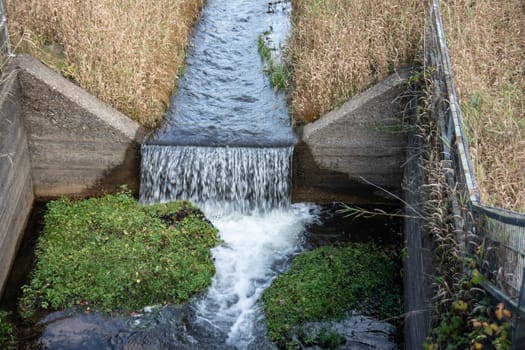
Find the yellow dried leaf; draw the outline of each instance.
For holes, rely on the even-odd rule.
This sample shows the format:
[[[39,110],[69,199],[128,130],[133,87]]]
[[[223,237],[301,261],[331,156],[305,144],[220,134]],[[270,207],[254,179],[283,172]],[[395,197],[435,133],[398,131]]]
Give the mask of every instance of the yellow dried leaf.
[[[495,315],[498,320],[502,320],[503,316],[503,313],[504,307],[503,303],[499,303],[496,308],[495,313]]]
[[[474,328],[478,328],[482,326],[481,322],[475,319],[473,320],[472,321],[472,325]]]

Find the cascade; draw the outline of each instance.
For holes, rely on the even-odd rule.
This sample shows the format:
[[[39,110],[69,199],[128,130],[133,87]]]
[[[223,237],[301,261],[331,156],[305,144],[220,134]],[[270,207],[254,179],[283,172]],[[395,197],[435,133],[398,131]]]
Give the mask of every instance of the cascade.
[[[269,148],[176,146],[156,145],[142,145],[141,187],[140,198],[144,204],[182,199],[190,200],[201,205],[226,205],[231,210],[237,210],[245,213],[255,210],[266,211],[273,208],[284,208],[290,204],[289,195],[290,160],[294,147]]]
[[[142,147],[140,201],[145,204],[183,199],[191,201],[201,207],[209,220],[218,228],[222,243],[212,250],[216,272],[206,296],[193,304],[195,320],[189,327],[187,338],[192,348],[237,349],[272,347],[265,341],[264,318],[260,303],[262,293],[271,283],[274,278],[288,266],[291,258],[301,250],[301,240],[306,224],[315,218],[312,207],[306,204],[290,205],[290,180],[291,158],[296,139],[290,125],[284,94],[275,92],[263,72],[264,68],[257,50],[258,35],[272,31],[272,40],[279,48],[288,29],[290,5],[287,1],[277,2],[278,11],[268,15],[266,1],[241,0],[227,1],[209,0],[194,34],[193,45],[187,59],[188,67],[172,100],[164,125]]]
[[[141,188],[140,199],[144,204],[182,199],[190,200],[199,205],[218,230],[223,243],[212,250],[216,268],[216,274],[205,298],[194,303],[195,321],[191,328],[199,330],[192,337],[202,349],[209,346],[199,338],[203,333],[213,338],[214,348],[233,348],[269,347],[264,336],[264,318],[260,303],[262,293],[271,283],[274,278],[287,267],[291,257],[301,251],[301,238],[306,224],[314,220],[313,207],[305,204],[290,205],[290,165],[293,147],[218,147],[144,144],[142,148]]]
[[[286,270],[294,256],[303,250],[305,227],[319,218],[319,207],[312,204],[291,204],[290,195],[291,159],[296,138],[291,128],[284,94],[276,92],[270,85],[257,50],[259,34],[269,32],[276,49],[283,44],[289,28],[290,2],[286,0],[269,3],[263,0],[209,0],[195,29],[187,60],[187,70],[178,83],[178,90],[174,95],[163,126],[142,146],[140,200],[144,205],[175,200],[190,200],[199,206],[219,232],[221,243],[212,250],[216,273],[205,295],[200,295],[186,306],[166,305],[156,314],[151,307],[144,308],[144,314],[137,314],[124,326],[120,320],[116,325],[99,327],[103,335],[99,340],[112,349],[137,348],[162,349],[274,349],[267,339],[261,300],[262,294],[278,274]],[[93,339],[92,322],[66,345],[61,333],[47,341],[62,349],[98,349],[102,347],[76,347],[81,342],[89,343]]]

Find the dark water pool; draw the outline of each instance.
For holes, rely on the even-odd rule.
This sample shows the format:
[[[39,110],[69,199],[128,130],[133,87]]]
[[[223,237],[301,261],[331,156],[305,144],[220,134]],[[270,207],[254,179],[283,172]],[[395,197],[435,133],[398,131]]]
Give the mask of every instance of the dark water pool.
[[[199,309],[207,299],[204,293],[192,303],[184,306],[171,305],[147,307],[130,315],[112,317],[83,310],[75,311],[61,311],[42,315],[31,324],[20,324],[19,349],[67,349],[71,350],[122,349],[237,349],[243,337],[228,341],[230,335],[219,327],[202,322],[202,313]],[[301,212],[295,215],[315,215],[314,220],[309,219],[300,235],[296,238],[284,237],[280,244],[291,249],[287,255],[273,261],[271,269],[276,273],[286,268],[290,262],[290,258],[300,250],[309,249],[328,244],[342,245],[351,242],[374,242],[388,250],[397,251],[401,244],[400,221],[389,217],[361,218],[350,221],[337,212],[338,205],[320,206],[301,206],[295,208]],[[332,326],[340,332],[347,332],[349,339],[353,339],[348,348],[365,349],[381,348],[394,349],[395,328],[386,323],[356,315]],[[34,212],[11,276],[11,282],[2,301],[2,307],[16,313],[16,300],[20,294],[20,284],[27,282],[27,276],[33,263],[34,243],[42,227],[43,205],[38,205]],[[266,327],[261,313],[247,322],[250,326],[250,340],[239,347],[245,349],[271,349],[272,345],[266,337]],[[272,217],[262,217],[253,222],[254,226],[267,225],[267,230],[262,229],[253,243],[258,241],[263,247],[262,256],[277,248],[268,246],[268,242],[277,240],[277,235],[265,243],[260,241],[274,228],[277,221],[289,222],[288,215],[278,212]],[[246,257],[248,270],[255,270],[257,262],[252,258],[256,253],[248,251]],[[251,222],[242,216],[235,230],[244,231]],[[310,323],[312,329],[323,328],[326,324]],[[219,226],[231,224],[231,218],[218,222]],[[226,304],[234,306],[235,301],[225,299]],[[268,283],[261,277],[259,284]],[[229,255],[223,255],[224,259],[229,260]],[[394,208],[382,208],[390,212]],[[290,245],[289,239],[296,241]],[[219,296],[216,300],[222,301]]]

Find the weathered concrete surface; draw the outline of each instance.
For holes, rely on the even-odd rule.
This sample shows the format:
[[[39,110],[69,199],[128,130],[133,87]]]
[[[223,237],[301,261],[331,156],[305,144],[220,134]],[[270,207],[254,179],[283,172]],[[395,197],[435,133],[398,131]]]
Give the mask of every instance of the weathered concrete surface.
[[[421,189],[424,184],[424,178],[422,160],[426,152],[422,139],[409,133],[408,138],[407,162],[404,168],[405,172],[403,184],[406,217],[403,225],[405,245],[407,256],[403,259],[404,307],[405,314],[404,327],[405,349],[420,349],[425,341],[431,328],[432,299],[432,280],[431,276],[435,275],[432,266],[432,239],[426,225],[426,221],[424,217],[426,197]]]
[[[22,112],[20,102],[20,89],[16,75],[13,73],[4,77],[4,82],[0,91],[0,295],[2,295],[5,283],[22,237],[25,225],[31,210],[34,197],[32,187],[30,156],[22,118]]]
[[[385,80],[347,102],[341,107],[325,115],[315,122],[305,126],[302,133],[302,141],[296,146],[293,163],[293,185],[292,196],[294,201],[305,201],[328,202],[339,200],[356,203],[378,203],[393,200],[385,192],[366,183],[367,181],[400,195],[401,183],[403,174],[402,165],[406,158],[406,135],[403,131],[399,115],[405,105],[399,97],[406,89],[406,81],[411,71],[407,69],[392,75]]]
[[[104,104],[80,88],[51,70],[30,56],[21,55],[12,59],[4,74],[0,94],[0,297],[5,284],[35,198],[43,200],[63,195],[82,197],[97,195],[104,192],[114,192],[123,184],[128,184],[131,190],[138,192],[140,163],[140,144],[147,131],[117,111]]]
[[[22,93],[22,110],[31,158],[34,190],[36,196],[40,198],[50,198],[65,195],[82,197],[95,195],[105,192],[113,192],[123,184],[128,184],[132,190],[138,190],[139,183],[140,155],[139,146],[147,131],[119,112],[104,104],[94,97],[28,55],[20,55],[13,60],[10,68],[17,71]]]

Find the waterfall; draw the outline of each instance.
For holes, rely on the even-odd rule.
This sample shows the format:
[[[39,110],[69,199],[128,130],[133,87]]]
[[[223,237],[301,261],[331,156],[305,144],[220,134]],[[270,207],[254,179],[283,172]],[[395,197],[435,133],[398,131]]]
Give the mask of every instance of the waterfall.
[[[215,347],[245,349],[269,346],[264,338],[263,314],[260,303],[261,295],[275,277],[287,267],[290,258],[301,250],[301,238],[305,225],[317,217],[312,213],[313,207],[305,204],[290,205],[290,174],[293,146],[283,147],[217,147],[162,145],[144,144],[142,149],[141,186],[140,201],[145,204],[182,199],[190,200],[200,206],[211,221],[219,230],[223,243],[212,250],[216,268],[216,274],[205,298],[194,304],[196,319],[193,329],[201,329],[198,334],[213,334]],[[200,348],[207,348],[206,342],[195,335]]]
[[[229,211],[239,211],[245,213],[252,211],[267,211],[271,209],[288,207],[290,203],[290,164],[293,147],[267,148],[235,147],[210,147],[150,145],[144,144],[142,148],[140,199],[144,204],[182,199],[189,200],[200,205],[217,205],[223,207],[227,206]]]
[[[189,200],[199,206],[219,232],[222,243],[212,250],[216,273],[206,295],[192,304],[196,321],[188,325],[188,339],[193,339],[190,348],[209,349],[232,349],[271,348],[266,339],[261,300],[261,295],[277,275],[286,269],[292,257],[302,250],[302,238],[306,225],[316,219],[315,206],[304,204],[291,204],[290,195],[291,159],[296,138],[290,124],[285,95],[274,90],[263,73],[264,66],[257,50],[260,33],[270,33],[267,38],[278,48],[283,44],[289,27],[290,2],[278,2],[276,11],[268,14],[268,2],[260,0],[209,0],[194,33],[187,59],[187,70],[181,78],[162,126],[142,148],[140,203],[147,204],[177,200]]]

